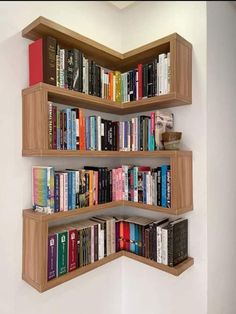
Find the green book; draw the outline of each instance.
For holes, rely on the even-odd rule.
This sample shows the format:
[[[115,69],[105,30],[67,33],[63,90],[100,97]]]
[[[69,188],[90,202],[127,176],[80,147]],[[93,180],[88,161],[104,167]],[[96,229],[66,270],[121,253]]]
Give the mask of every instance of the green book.
[[[68,232],[65,230],[58,232],[58,252],[57,256],[58,264],[57,263],[58,269],[58,276],[62,275],[66,273],[67,273],[67,260],[68,242]]]

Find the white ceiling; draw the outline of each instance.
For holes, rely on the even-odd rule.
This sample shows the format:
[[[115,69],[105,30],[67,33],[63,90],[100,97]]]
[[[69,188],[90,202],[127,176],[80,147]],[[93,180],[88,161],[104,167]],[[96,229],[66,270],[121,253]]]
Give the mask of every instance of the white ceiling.
[[[121,10],[127,7],[136,2],[137,1],[107,1],[119,9],[121,9]]]

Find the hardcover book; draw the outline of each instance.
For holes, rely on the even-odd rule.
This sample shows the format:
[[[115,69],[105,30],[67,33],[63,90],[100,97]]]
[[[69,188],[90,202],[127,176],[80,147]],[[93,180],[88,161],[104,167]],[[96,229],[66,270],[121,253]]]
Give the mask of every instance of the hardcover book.
[[[46,36],[35,41],[29,45],[29,85],[31,86],[40,82],[42,82],[53,85],[56,85],[56,48],[57,42],[56,44],[56,39],[50,36]]]

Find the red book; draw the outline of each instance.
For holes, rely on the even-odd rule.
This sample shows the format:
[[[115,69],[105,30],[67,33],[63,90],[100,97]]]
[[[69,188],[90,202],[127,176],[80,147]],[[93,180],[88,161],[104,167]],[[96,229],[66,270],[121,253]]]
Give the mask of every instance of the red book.
[[[77,247],[78,237],[78,233],[76,229],[70,229],[69,227],[68,234],[68,253],[69,251],[68,258],[68,268],[69,272],[77,268]]]
[[[41,38],[37,40],[29,45],[29,85],[31,86],[40,82],[42,82],[53,85],[56,85],[56,39],[52,37],[48,36],[47,37]]]
[[[139,100],[141,100],[143,96],[142,93],[142,64],[138,64],[138,92]]]
[[[124,250],[129,251],[130,251],[130,226],[129,222],[124,222]]]

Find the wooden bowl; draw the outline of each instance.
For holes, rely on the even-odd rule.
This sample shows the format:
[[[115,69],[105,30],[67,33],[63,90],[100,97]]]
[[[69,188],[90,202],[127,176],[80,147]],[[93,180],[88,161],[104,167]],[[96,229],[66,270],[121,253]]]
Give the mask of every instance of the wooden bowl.
[[[169,131],[171,132],[166,132],[162,133],[162,140],[163,142],[167,142],[180,141],[182,134],[182,132],[173,132]]]

